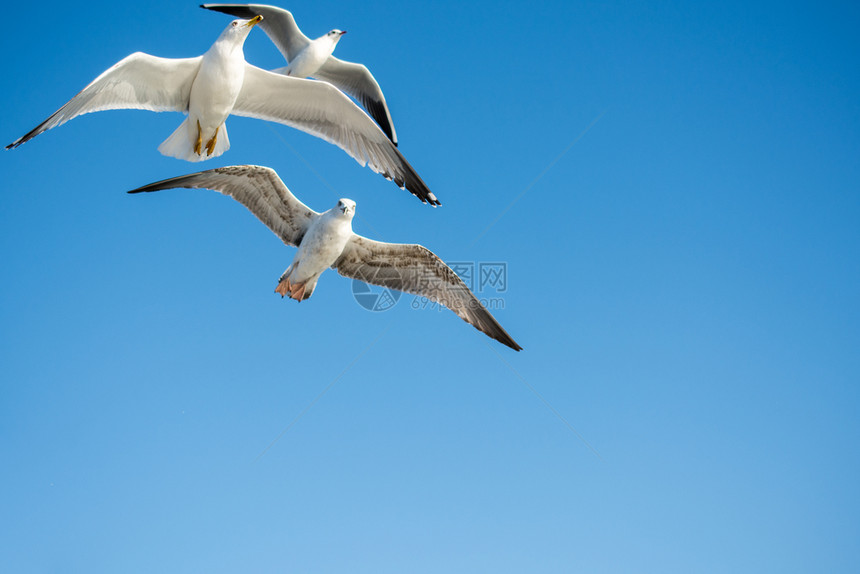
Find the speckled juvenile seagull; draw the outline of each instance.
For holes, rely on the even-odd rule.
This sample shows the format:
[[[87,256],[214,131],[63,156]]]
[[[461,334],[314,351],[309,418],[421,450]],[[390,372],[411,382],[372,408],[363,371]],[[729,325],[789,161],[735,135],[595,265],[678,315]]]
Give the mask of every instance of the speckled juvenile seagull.
[[[304,35],[298,27],[292,14],[287,10],[273,6],[257,4],[204,4],[200,7],[242,18],[247,18],[261,14],[264,18],[261,27],[290,65],[273,71],[278,73],[303,78],[312,77],[329,82],[358,101],[376,121],[393,143],[397,146],[397,138],[389,110],[380,86],[365,65],[338,59],[332,55],[338,42],[346,31],[334,29],[322,36],[313,40]]]
[[[301,301],[311,296],[322,273],[329,267],[335,268],[341,275],[372,284],[421,296],[444,305],[480,331],[517,351],[522,349],[501,326],[455,273],[432,252],[420,245],[385,243],[372,240],[353,233],[352,222],[355,212],[355,201],[341,198],[335,207],[321,214],[312,210],[297,199],[288,189],[273,169],[246,165],[220,168],[168,179],[138,188],[128,193],[150,192],[175,188],[200,188],[211,189],[233,198],[245,206],[286,244],[299,247],[292,262],[280,278],[276,291],[282,295]]]
[[[188,117],[158,149],[162,154],[190,161],[200,161],[219,156],[230,147],[225,124],[226,118],[232,114],[277,122],[302,130],[338,146],[359,162],[417,196],[423,202],[439,206],[439,201],[394,145],[367,114],[339,90],[328,83],[291,77],[266,71],[245,62],[242,48],[248,33],[263,17],[258,15],[248,20],[234,20],[204,55],[195,58],[175,59],[161,58],[138,52],[128,56],[103,73],[49,118],[6,148],[17,147],[45,131],[86,113],[112,109],[137,109],[186,112]]]

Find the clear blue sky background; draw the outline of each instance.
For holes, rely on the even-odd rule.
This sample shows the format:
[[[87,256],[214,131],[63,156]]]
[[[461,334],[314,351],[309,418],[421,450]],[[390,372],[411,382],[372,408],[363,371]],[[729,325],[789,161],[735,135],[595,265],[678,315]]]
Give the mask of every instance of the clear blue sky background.
[[[0,461],[0,570],[7,572],[660,572],[857,572],[860,567],[860,131],[860,13],[855,2],[665,2],[653,8],[624,2],[321,2],[288,4],[305,32],[313,38],[335,27],[349,30],[336,54],[369,65],[386,92],[404,153],[445,205],[432,210],[326,143],[285,127],[243,118],[228,120],[232,149],[219,159],[196,165],[161,156],[155,149],[181,121],[182,115],[119,110],[84,116],[0,156],[0,282]],[[358,201],[357,232],[383,240],[422,243],[448,261],[507,262],[508,288],[496,317],[526,349],[517,354],[483,336],[449,312],[411,310],[405,297],[393,310],[372,314],[355,303],[348,281],[329,270],[308,302],[283,301],[272,290],[294,254],[239,205],[213,192],[180,190],[133,197],[124,191],[163,178],[241,162],[271,166],[308,205],[324,211],[343,195]],[[137,50],[169,58],[203,54],[230,19],[187,2],[86,3],[47,2],[8,16],[3,36],[2,144],[21,136],[117,60]],[[262,33],[255,30],[246,45],[246,59],[265,68],[282,66],[280,56]]]

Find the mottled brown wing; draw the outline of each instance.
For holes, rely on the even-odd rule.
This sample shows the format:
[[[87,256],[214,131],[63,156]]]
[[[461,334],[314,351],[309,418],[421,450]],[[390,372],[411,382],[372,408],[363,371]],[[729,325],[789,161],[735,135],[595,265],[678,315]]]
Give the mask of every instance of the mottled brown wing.
[[[320,215],[306,206],[293,195],[278,176],[275,171],[266,167],[246,165],[225,167],[167,179],[138,188],[127,193],[150,192],[175,188],[201,188],[210,189],[231,197],[246,207],[262,222],[288,245],[298,246],[312,221]]]
[[[501,326],[452,269],[431,251],[420,245],[383,243],[355,235],[347,244],[341,256],[332,266],[342,275],[371,284],[425,297],[434,302],[442,304],[482,332],[517,351],[522,349]]]

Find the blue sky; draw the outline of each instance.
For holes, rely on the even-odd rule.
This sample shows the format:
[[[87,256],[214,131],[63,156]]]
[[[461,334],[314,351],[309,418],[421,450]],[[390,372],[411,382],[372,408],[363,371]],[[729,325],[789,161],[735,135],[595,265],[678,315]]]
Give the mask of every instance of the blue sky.
[[[309,36],[346,28],[337,56],[369,65],[386,93],[403,152],[444,204],[432,210],[326,143],[285,127],[244,118],[228,119],[232,150],[202,165],[162,157],[155,149],[183,119],[179,114],[119,111],[82,116],[0,156],[2,172],[0,342],[0,566],[8,572],[857,572],[860,529],[860,162],[860,11],[854,3],[546,3],[488,2],[419,4],[321,1],[286,5]],[[514,354],[445,311],[411,309],[407,296],[388,312],[370,313],[353,300],[349,281],[329,270],[308,302],[282,301],[272,290],[294,254],[238,204],[213,192],[181,190],[132,197],[123,192],[158,179],[242,162],[272,166],[300,199],[322,211],[344,195],[357,201],[356,231],[380,240],[423,243],[447,261],[506,263],[507,291],[481,294],[503,300],[495,315],[525,350]],[[170,58],[200,55],[230,20],[189,2],[95,3],[48,3],[10,18],[3,36],[2,132],[7,144],[32,128],[113,63],[136,50]],[[251,33],[245,58],[261,67],[281,67],[281,57],[261,32]]]

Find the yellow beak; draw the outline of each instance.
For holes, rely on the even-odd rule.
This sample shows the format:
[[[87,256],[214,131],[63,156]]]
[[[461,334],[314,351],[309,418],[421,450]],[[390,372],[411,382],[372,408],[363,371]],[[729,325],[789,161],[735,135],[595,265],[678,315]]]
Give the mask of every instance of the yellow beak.
[[[262,15],[258,15],[253,18],[249,20],[246,24],[247,27],[252,27],[257,24],[264,19]]]

